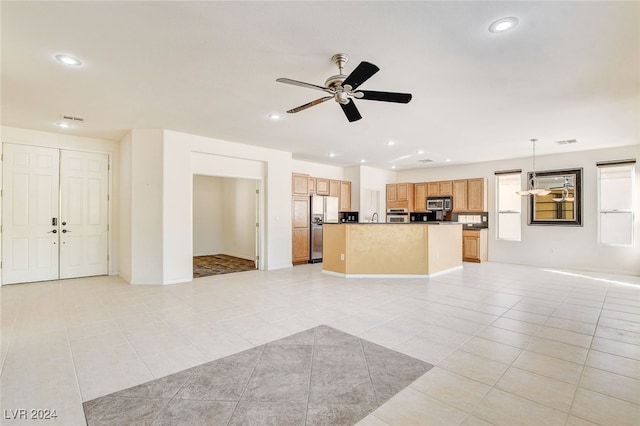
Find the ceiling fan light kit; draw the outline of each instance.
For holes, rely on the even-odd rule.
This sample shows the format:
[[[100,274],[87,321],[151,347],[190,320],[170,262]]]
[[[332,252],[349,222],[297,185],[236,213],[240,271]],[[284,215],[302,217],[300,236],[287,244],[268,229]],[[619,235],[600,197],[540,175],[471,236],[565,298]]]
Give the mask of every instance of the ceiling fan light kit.
[[[535,143],[538,139],[531,139],[533,146],[533,168],[532,175],[528,182],[527,189],[525,190],[517,191],[517,195],[518,194],[522,196],[534,195],[538,195],[542,196],[547,195],[551,193],[551,191],[546,189],[541,189],[537,187],[536,169],[535,160]]]
[[[378,67],[368,62],[362,61],[348,76],[343,73],[344,67],[349,60],[349,56],[343,53],[339,53],[332,56],[332,60],[339,69],[339,74],[329,77],[323,86],[316,85],[286,78],[277,78],[277,82],[324,91],[330,95],[328,95],[287,111],[287,113],[296,113],[332,99],[340,105],[349,122],[357,121],[362,118],[353,100],[359,99],[399,103],[408,103],[413,95],[406,93],[387,92],[358,90],[358,87],[379,71]]]

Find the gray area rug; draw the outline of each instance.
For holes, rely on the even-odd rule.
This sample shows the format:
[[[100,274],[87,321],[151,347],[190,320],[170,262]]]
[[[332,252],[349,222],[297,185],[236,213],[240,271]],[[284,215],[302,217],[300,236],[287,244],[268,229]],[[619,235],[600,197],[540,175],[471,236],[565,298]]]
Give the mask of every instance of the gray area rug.
[[[327,326],[319,326],[312,329],[165,377],[83,403],[88,425],[277,425],[353,425],[429,370],[432,365],[332,328]]]

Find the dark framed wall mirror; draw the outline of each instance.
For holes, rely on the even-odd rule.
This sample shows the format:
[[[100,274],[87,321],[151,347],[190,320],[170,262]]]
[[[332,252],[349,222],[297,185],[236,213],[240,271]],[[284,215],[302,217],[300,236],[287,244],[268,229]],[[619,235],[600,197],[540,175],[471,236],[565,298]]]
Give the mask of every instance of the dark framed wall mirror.
[[[538,189],[544,189],[550,192],[545,195],[529,195],[529,225],[538,225],[577,226],[582,226],[582,168],[576,169],[568,169],[536,172],[536,184]],[[529,180],[533,177],[530,171],[528,174]]]

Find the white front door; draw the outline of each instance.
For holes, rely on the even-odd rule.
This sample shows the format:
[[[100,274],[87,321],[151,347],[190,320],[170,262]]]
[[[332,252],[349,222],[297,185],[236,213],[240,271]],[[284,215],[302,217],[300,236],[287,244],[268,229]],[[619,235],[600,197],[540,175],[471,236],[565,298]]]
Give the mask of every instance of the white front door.
[[[2,234],[2,284],[58,279],[58,261],[59,247],[57,222],[59,207],[58,203],[59,185],[59,150],[55,149],[8,144],[4,144],[3,153]]]
[[[61,202],[60,211],[60,279],[88,276],[108,274],[108,155],[102,154],[61,150],[60,169]]]
[[[3,172],[2,277],[3,284],[49,280],[108,274],[108,155],[10,144],[4,144]]]

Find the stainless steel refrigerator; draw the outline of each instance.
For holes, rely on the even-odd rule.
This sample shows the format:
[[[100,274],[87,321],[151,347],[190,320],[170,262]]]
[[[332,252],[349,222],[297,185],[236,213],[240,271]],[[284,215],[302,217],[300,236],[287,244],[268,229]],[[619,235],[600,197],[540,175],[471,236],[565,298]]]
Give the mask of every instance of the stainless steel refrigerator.
[[[338,197],[313,195],[310,200],[310,246],[310,250],[309,263],[321,262],[323,255],[323,223],[338,223]]]

